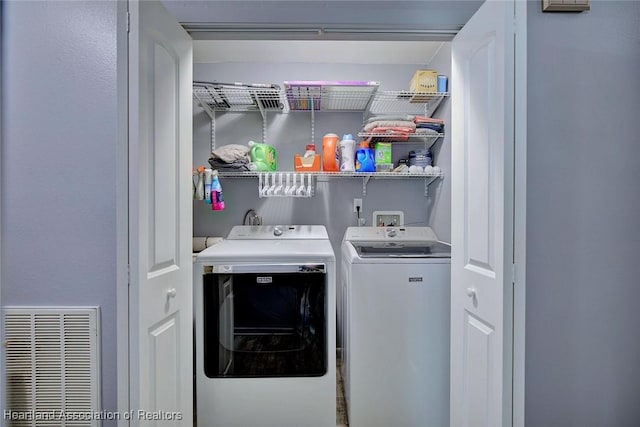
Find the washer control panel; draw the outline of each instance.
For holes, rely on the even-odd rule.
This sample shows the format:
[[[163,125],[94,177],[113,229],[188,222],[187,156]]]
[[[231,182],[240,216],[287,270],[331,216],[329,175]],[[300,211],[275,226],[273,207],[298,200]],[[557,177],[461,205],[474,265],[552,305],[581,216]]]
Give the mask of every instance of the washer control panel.
[[[344,239],[354,242],[361,241],[403,241],[407,242],[416,241],[438,241],[437,237],[430,227],[349,227],[346,232]]]

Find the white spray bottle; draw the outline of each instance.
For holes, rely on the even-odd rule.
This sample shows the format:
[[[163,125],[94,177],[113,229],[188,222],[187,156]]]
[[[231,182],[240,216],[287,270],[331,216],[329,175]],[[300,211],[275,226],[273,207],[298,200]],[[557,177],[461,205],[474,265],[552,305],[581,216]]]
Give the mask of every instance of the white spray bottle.
[[[208,168],[204,170],[204,197],[206,204],[211,204],[212,202],[211,196],[212,186],[212,169]]]
[[[203,200],[204,198],[204,167],[200,165],[197,169],[198,175],[198,179],[196,187],[196,200]]]

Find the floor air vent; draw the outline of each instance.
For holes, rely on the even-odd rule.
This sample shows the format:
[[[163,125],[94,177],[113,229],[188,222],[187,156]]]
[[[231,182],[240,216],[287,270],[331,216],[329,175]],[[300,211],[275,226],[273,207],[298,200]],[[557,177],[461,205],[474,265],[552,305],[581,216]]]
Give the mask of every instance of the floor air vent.
[[[7,426],[100,426],[99,403],[99,342],[98,308],[38,308],[8,307],[4,310],[5,365],[6,407],[3,412]]]

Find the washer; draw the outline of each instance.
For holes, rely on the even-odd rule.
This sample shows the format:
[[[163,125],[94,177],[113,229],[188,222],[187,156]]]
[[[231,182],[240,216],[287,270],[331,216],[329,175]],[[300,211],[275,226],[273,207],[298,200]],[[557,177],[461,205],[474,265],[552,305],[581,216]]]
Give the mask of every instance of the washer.
[[[349,427],[440,427],[449,425],[450,259],[450,245],[440,242],[430,227],[348,227],[342,245],[341,291],[343,372]]]
[[[334,427],[336,419],[335,324],[335,257],[325,227],[310,226],[235,226],[224,241],[204,250],[197,256],[194,279],[196,415],[198,427],[277,427],[285,426]]]

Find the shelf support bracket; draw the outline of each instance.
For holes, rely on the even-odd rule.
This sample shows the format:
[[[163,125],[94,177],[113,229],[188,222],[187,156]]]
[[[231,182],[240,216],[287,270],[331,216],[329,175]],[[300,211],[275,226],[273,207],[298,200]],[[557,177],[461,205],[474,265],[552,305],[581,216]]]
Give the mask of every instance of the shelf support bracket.
[[[194,95],[197,99],[200,106],[206,113],[210,117],[211,121],[211,151],[215,150],[215,111],[196,93]]]
[[[266,112],[262,103],[258,100],[256,103],[258,107],[260,112],[264,122],[265,119],[266,121]],[[257,95],[256,98],[257,100]]]
[[[263,123],[262,130],[262,142],[266,144],[267,142],[267,113],[265,112],[263,116],[262,125]]]
[[[215,114],[214,110],[196,93],[194,93],[194,95],[197,99],[200,106],[209,116],[211,118],[213,118]]]
[[[369,174],[368,176],[364,176],[363,179],[362,195],[365,196],[366,196],[367,189],[367,185],[371,177]]]
[[[211,119],[211,152],[215,151],[216,145],[216,127],[215,112],[212,112]]]
[[[311,143],[315,145],[315,117],[314,100],[312,96],[309,100],[311,111]]]
[[[267,112],[261,102],[258,101],[257,104],[258,107],[262,117],[262,142],[266,144],[267,142]]]

